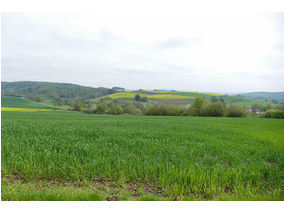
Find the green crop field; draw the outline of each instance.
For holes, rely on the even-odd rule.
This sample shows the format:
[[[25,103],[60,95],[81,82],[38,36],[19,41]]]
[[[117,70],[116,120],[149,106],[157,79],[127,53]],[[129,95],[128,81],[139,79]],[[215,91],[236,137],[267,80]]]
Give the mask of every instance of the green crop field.
[[[92,115],[79,113],[51,111],[53,112],[2,112],[1,140],[2,200],[284,200],[283,192],[284,132],[284,120],[252,118],[225,118],[137,116]]]
[[[57,109],[54,107],[52,107],[39,104],[28,100],[21,97],[9,96],[2,96],[1,99],[1,107],[21,108],[25,108],[42,109]]]

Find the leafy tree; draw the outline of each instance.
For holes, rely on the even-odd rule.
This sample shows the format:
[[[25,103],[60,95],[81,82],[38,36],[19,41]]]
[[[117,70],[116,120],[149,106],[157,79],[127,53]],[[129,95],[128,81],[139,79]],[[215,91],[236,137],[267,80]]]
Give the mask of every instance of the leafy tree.
[[[224,104],[225,104],[225,102],[223,98],[220,98],[219,101]]]
[[[78,101],[79,102],[75,102],[72,107],[72,110],[77,111],[82,111],[82,103]]]
[[[97,105],[96,108],[96,113],[101,114],[106,113],[107,109],[107,106],[103,103],[101,103]]]
[[[263,111],[266,111],[272,109],[272,106],[270,104],[266,104],[263,108]]]
[[[204,105],[204,98],[200,97],[196,97],[194,102],[188,110],[188,115],[199,116],[201,112],[201,110]]]
[[[218,97],[214,96],[211,98],[211,102],[213,103],[218,102]]]
[[[118,115],[122,114],[123,112],[123,110],[121,106],[117,105],[115,105],[114,109],[113,114]]]
[[[131,114],[135,114],[135,107],[132,105],[128,105],[124,107],[123,108],[123,113]]]
[[[139,94],[136,94],[134,98],[135,101],[140,101],[140,99],[141,99]]]

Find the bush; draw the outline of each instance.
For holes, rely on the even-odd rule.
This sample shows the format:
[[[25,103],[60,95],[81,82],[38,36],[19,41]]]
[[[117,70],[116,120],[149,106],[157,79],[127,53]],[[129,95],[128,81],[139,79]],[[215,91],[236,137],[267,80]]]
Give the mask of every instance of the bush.
[[[75,111],[82,111],[82,103],[81,102],[77,102],[72,105],[72,110]]]
[[[147,102],[147,97],[142,97],[138,94],[136,94],[134,98],[135,101]]]
[[[169,116],[179,116],[184,114],[184,112],[183,107],[171,105],[154,105],[145,109],[144,115],[152,115]]]
[[[248,113],[248,112],[244,107],[234,104],[227,106],[226,109],[226,116],[229,117],[246,117]]]
[[[200,97],[196,97],[194,103],[189,108],[186,113],[186,115],[195,116],[200,116],[201,114],[201,109],[203,108],[205,101],[204,99]]]
[[[142,115],[142,110],[138,108],[135,108],[134,113],[136,115]]]
[[[119,115],[123,113],[123,110],[121,106],[117,105],[115,105],[115,106],[111,108],[111,114]]]
[[[261,118],[279,118],[284,119],[284,111],[280,110],[269,110],[265,112],[260,115]]]
[[[126,105],[128,106],[124,106],[123,109],[123,113],[126,114],[135,114],[135,108],[131,105]]]
[[[262,110],[265,111],[272,109],[272,106],[270,104],[266,104],[263,108]]]
[[[217,102],[218,103],[214,102],[216,103],[210,103],[204,106],[201,110],[201,115],[204,116],[219,117],[223,117],[225,113],[225,105],[223,103]]]
[[[38,102],[42,102],[43,100],[43,99],[41,95],[34,95],[30,94],[26,96],[27,98],[33,101]]]
[[[106,112],[107,108],[105,104],[103,103],[99,104],[96,106],[96,113],[100,114],[104,114]]]

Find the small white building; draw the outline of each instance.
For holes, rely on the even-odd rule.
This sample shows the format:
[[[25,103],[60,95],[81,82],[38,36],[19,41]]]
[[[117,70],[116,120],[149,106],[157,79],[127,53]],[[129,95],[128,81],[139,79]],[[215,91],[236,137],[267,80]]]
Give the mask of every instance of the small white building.
[[[191,104],[187,104],[184,106],[184,109],[187,109],[185,110],[189,109],[190,105]]]

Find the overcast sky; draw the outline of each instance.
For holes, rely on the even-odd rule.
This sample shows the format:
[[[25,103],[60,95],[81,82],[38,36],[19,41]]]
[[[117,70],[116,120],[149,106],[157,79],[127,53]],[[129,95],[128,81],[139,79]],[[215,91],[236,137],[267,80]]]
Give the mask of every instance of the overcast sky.
[[[260,91],[284,91],[284,13],[256,14],[96,14],[43,14],[3,13],[2,18],[2,54],[1,75],[2,81],[44,81],[73,83],[88,86],[97,87],[101,86],[106,87],[120,86],[129,89],[169,89],[193,91],[228,93],[237,92]]]

